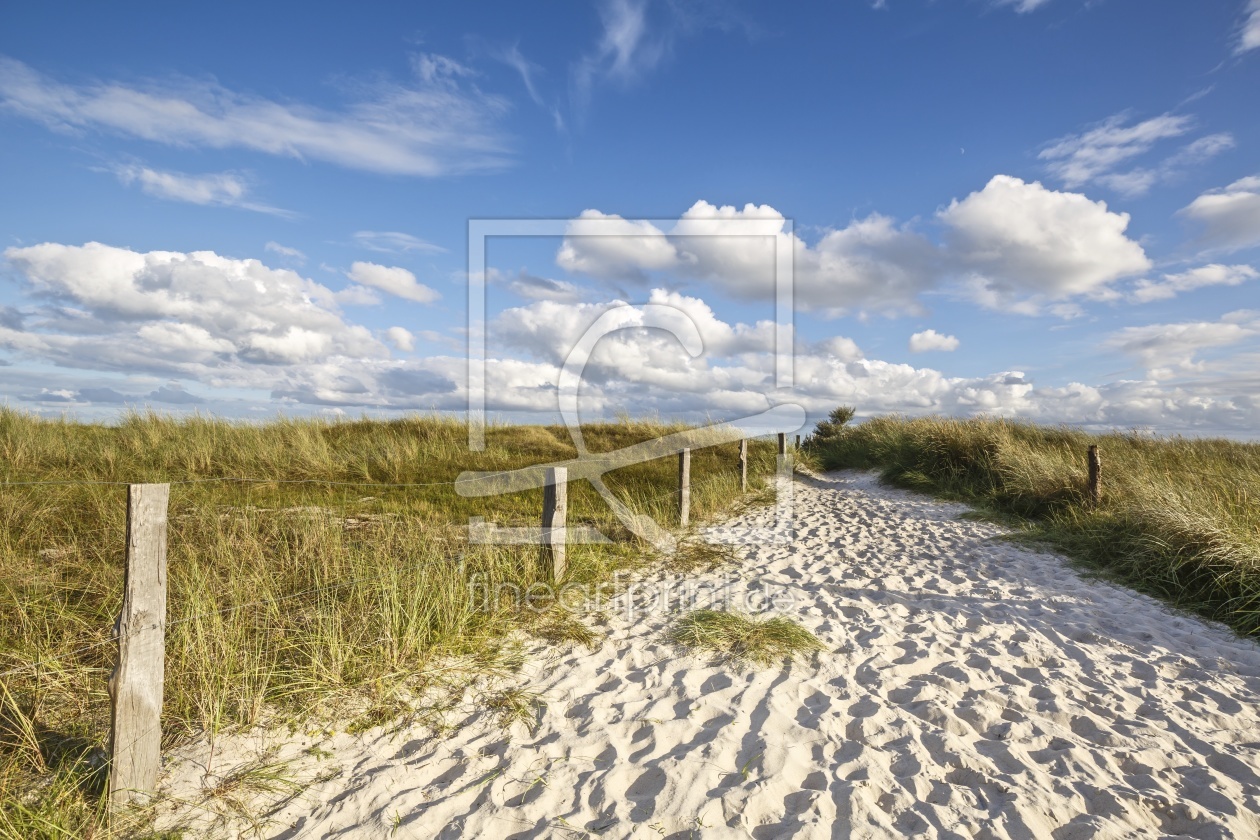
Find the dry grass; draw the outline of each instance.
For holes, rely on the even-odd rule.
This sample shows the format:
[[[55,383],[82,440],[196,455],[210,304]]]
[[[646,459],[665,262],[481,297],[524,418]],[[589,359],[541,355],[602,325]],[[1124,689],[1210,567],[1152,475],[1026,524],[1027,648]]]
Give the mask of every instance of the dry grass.
[[[1260,636],[1260,446],[1227,440],[1160,438],[1120,433],[1095,436],[1074,430],[1001,420],[881,417],[866,421],[813,448],[824,468],[880,468],[889,482],[965,501],[1024,527],[1023,536],[1047,543],[1133,587],[1229,625],[1242,635]],[[1091,505],[1086,494],[1086,450],[1092,443],[1101,447],[1104,495],[1101,505]]]
[[[786,617],[758,619],[739,613],[700,608],[677,621],[670,634],[671,641],[685,647],[710,652],[735,662],[764,666],[787,660],[822,649],[822,643],[811,633]]]
[[[250,425],[200,417],[178,420],[151,414],[133,414],[114,426],[47,420],[0,409],[0,462],[5,482],[67,482],[0,488],[0,674],[0,838],[102,837],[129,833],[133,826],[108,826],[100,808],[100,756],[108,725],[106,682],[116,651],[109,633],[122,601],[126,487],[84,481],[133,482],[261,477],[262,482],[211,481],[171,487],[165,743],[285,715],[295,721],[320,709],[366,708],[378,717],[399,708],[400,697],[417,696],[434,680],[454,680],[451,662],[472,677],[512,666],[509,632],[535,620],[510,603],[477,604],[469,580],[526,587],[545,578],[536,548],[469,545],[462,527],[474,515],[505,525],[538,525],[542,490],[486,498],[462,498],[450,484],[462,470],[512,469],[576,455],[564,427],[492,427],[483,453],[468,453],[464,425],[447,419],[417,416],[395,421],[278,420]],[[645,563],[646,549],[632,541],[591,487],[574,481],[569,490],[569,523],[594,524],[615,540],[611,546],[570,546],[568,578],[577,583],[607,582],[615,571]],[[608,473],[606,481],[632,508],[668,526],[676,522],[676,462],[669,457]],[[692,515],[713,516],[739,497],[736,443],[693,452]],[[611,451],[685,426],[624,421],[584,429],[591,450]],[[773,446],[759,442],[750,447],[750,474],[758,491],[774,467]],[[540,628],[568,641],[589,641],[575,624]]]

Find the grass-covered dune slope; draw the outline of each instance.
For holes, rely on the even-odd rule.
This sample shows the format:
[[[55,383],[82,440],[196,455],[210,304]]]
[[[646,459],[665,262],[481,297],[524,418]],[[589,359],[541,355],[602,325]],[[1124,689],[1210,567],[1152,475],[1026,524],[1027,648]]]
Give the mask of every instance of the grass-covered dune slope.
[[[852,413],[842,410],[834,423],[824,423],[805,447],[824,469],[877,468],[890,483],[971,503],[993,514],[1021,522],[1028,537],[1041,540],[1135,588],[1230,625],[1241,634],[1260,637],[1260,445],[1225,440],[1158,438],[1134,434],[1090,435],[1076,430],[995,419],[971,419],[879,417],[851,426],[844,424]],[[1086,455],[1089,445],[1099,446],[1103,468],[1103,499],[1096,507],[1088,499]]]
[[[453,673],[483,674],[506,666],[503,639],[513,628],[563,636],[565,622],[486,597],[469,582],[528,585],[548,578],[536,547],[469,545],[464,527],[473,515],[507,526],[540,524],[542,489],[488,498],[462,498],[450,483],[464,470],[505,470],[577,455],[564,427],[499,426],[488,429],[486,452],[469,453],[465,425],[433,416],[384,421],[279,420],[259,425],[135,414],[112,426],[48,420],[0,409],[0,605],[0,837],[98,837],[104,826],[92,757],[108,735],[109,708],[106,681],[117,654],[110,631],[120,607],[125,545],[126,483],[226,479],[171,485],[168,541],[169,587],[164,735],[167,744],[196,732],[256,722],[266,710],[300,718],[309,711],[352,707],[366,724],[404,712],[404,699]],[[569,485],[568,524],[596,524],[614,544],[569,546],[567,578],[580,583],[602,582],[647,557],[586,482]],[[668,527],[676,524],[677,461],[667,457],[608,473],[606,483],[628,506]],[[695,519],[713,515],[739,499],[738,443],[693,450],[690,508]],[[609,451],[685,428],[680,425],[630,421],[584,428],[590,451]],[[773,445],[755,441],[750,448],[750,481],[755,489],[774,469]]]

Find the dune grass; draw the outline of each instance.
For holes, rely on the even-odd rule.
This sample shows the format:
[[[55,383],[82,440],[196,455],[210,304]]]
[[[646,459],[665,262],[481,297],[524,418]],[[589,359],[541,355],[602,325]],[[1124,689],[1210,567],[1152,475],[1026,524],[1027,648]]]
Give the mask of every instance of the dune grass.
[[[489,498],[462,498],[449,483],[463,470],[510,469],[577,455],[564,427],[492,426],[484,453],[468,453],[464,424],[424,415],[392,421],[277,420],[259,425],[133,413],[114,426],[42,419],[0,409],[0,509],[0,770],[0,837],[100,837],[130,833],[132,826],[108,825],[100,807],[101,751],[108,728],[107,678],[117,651],[109,635],[122,600],[126,483],[262,477],[263,482],[216,481],[172,485],[168,542],[169,586],[164,743],[282,716],[291,720],[350,708],[365,721],[384,720],[426,689],[511,667],[514,654],[505,639],[515,629],[583,641],[579,630],[526,613],[511,602],[480,603],[469,583],[528,585],[546,578],[536,547],[470,545],[463,527],[473,515],[507,526],[539,524],[542,489]],[[595,524],[614,544],[570,546],[568,578],[579,583],[598,583],[648,557],[588,484],[570,482],[568,523]],[[676,460],[666,458],[610,472],[606,482],[631,508],[671,527],[676,523]],[[736,443],[693,451],[691,511],[697,520],[717,513],[740,497]],[[683,425],[626,421],[584,428],[588,448],[606,452],[687,427]],[[773,445],[755,441],[750,448],[750,477],[758,490],[774,469]]]
[[[1135,434],[1090,435],[1076,430],[995,419],[909,418],[891,416],[875,418],[808,444],[823,468],[878,468],[889,483],[967,502],[1023,526],[1022,536],[1048,544],[1134,588],[1229,625],[1241,634],[1260,638],[1260,445],[1217,439],[1156,438]],[[1086,451],[1091,444],[1099,446],[1103,465],[1103,499],[1097,507],[1087,498]]]
[[[737,612],[699,608],[677,621],[670,633],[671,642],[696,650],[710,652],[737,663],[747,663],[764,666],[787,660],[822,649],[822,644],[813,634],[788,618],[780,616],[766,619],[759,619]]]

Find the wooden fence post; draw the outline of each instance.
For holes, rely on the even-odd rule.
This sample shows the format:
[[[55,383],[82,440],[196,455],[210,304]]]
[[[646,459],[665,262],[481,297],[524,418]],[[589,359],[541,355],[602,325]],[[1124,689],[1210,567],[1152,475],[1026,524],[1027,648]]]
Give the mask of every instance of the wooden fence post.
[[[687,448],[678,451],[678,524],[686,528],[692,516],[692,452]]]
[[[741,492],[747,492],[747,477],[748,455],[748,442],[746,438],[742,438],[740,442],[739,457],[739,462],[741,474]]]
[[[685,528],[689,523],[690,491],[690,448],[683,448],[679,453],[678,461],[679,465],[679,478],[678,483],[679,491],[679,517],[680,525]]]
[[[795,437],[795,449],[799,450],[801,443],[801,435],[797,434]]]
[[[778,433],[778,455],[782,456],[786,456],[787,452],[787,437],[786,433]]]
[[[161,728],[160,723],[164,689],[164,644],[166,617],[167,571],[167,537],[169,484],[131,484],[128,489],[126,561],[123,605],[116,626],[119,649],[118,663],[109,680],[112,718],[110,743],[109,804],[111,810],[134,803],[146,804],[154,791],[160,767]]]
[[[546,473],[542,521],[542,539],[544,563],[550,567],[552,580],[557,582],[561,580],[566,570],[566,526],[567,504],[567,467],[548,467]]]
[[[1088,493],[1091,504],[1096,505],[1100,504],[1102,499],[1102,469],[1098,445],[1091,445],[1088,450]]]

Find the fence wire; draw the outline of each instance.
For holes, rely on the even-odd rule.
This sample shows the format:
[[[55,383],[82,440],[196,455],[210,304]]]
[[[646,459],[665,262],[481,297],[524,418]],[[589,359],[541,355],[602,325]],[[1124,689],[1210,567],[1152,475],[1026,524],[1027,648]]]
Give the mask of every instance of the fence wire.
[[[398,488],[453,486],[460,482],[453,481],[418,483],[346,482],[317,479],[275,479],[244,477],[219,477],[213,478],[174,480],[160,483],[184,485],[229,482],[279,484],[315,484],[339,486]],[[185,623],[215,615],[222,615],[329,591],[338,590],[370,579],[363,575],[330,584],[310,588],[282,596],[233,605],[180,618],[165,624],[167,630]],[[65,486],[75,485],[98,486],[128,486],[136,482],[86,480],[76,481],[56,481],[0,482],[0,487]],[[647,496],[640,494],[618,496],[621,503],[631,507],[656,503],[663,499],[676,499],[681,491],[675,486]],[[72,660],[87,652],[108,645],[116,645],[125,637],[114,633],[107,638],[58,654],[55,661]],[[5,671],[0,671],[0,679],[7,679],[31,671],[36,671],[48,664],[48,660],[42,658]],[[440,558],[410,566],[414,569],[452,562],[452,558]],[[137,632],[153,629],[158,625],[140,628]],[[479,478],[498,479],[498,475],[487,475]]]

